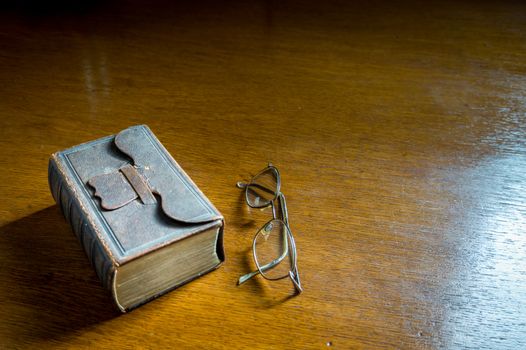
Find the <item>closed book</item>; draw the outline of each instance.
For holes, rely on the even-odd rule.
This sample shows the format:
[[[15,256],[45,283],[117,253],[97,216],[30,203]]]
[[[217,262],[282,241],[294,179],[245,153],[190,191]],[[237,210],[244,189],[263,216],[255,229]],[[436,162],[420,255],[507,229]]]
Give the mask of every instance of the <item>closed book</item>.
[[[117,134],[79,145],[52,155],[49,162],[49,183],[52,194],[81,244],[102,283],[110,292],[117,307],[124,312],[134,308],[202,275],[217,268],[224,261],[223,238],[224,218],[166,150],[146,125],[129,127]]]

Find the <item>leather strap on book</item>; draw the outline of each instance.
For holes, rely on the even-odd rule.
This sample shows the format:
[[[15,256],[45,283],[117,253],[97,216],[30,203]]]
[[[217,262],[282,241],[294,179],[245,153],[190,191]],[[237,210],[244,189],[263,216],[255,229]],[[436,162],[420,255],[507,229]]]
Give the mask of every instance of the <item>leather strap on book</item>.
[[[145,205],[151,205],[156,203],[156,200],[148,185],[142,177],[137,171],[135,167],[129,164],[128,164],[123,167],[119,169],[125,176],[141,200]]]

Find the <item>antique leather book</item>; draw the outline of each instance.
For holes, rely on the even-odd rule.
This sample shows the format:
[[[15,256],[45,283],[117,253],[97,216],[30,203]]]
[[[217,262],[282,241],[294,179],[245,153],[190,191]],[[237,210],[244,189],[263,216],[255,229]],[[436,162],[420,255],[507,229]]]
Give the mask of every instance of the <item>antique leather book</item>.
[[[218,267],[225,260],[222,241],[224,221],[221,215],[166,150],[147,126],[141,125],[128,128],[113,136],[106,137],[53,154],[49,162],[49,183],[52,194],[82,245],[92,265],[103,284],[111,293],[118,308],[124,312],[140,305]]]

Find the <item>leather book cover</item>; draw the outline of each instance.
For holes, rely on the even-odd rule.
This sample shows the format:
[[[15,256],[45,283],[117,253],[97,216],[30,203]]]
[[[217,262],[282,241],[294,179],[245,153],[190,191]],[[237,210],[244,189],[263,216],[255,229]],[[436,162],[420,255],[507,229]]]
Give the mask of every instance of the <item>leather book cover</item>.
[[[212,228],[217,227],[216,252],[219,263],[209,270],[216,269],[224,260],[223,244],[222,240],[224,223],[223,217],[171,156],[147,126],[141,125],[128,128],[113,136],[106,137],[53,154],[49,163],[49,183],[52,194],[75,233],[103,284],[112,294],[116,305],[124,312],[158,296],[207,272],[203,271],[176,285],[170,286],[128,308],[121,305],[116,294],[115,277],[119,268],[134,260]]]

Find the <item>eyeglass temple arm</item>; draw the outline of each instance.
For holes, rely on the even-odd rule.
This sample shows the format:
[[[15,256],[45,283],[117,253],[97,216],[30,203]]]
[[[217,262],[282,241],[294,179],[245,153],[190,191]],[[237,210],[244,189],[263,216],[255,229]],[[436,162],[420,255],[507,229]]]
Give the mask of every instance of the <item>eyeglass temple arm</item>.
[[[289,225],[288,220],[288,214],[285,197],[282,193],[279,193],[278,197],[280,204],[281,214],[282,220],[288,228]],[[287,235],[282,235],[282,244],[285,248],[282,255],[277,259],[279,263],[280,262],[289,254],[289,247]],[[272,201],[272,206],[274,219],[276,219],[275,207]]]
[[[289,271],[289,276],[294,285],[294,286],[298,293],[301,293],[303,290],[299,276],[297,272],[297,268],[295,266],[294,270],[296,271]],[[260,271],[256,270],[240,277],[238,281],[238,285],[245,283],[247,281],[260,273]],[[261,268],[264,269],[264,267]]]
[[[275,266],[281,262],[286,255],[286,253],[278,258],[269,263],[259,268],[263,271],[265,271]],[[238,285],[239,285],[254,277],[255,276],[260,273],[260,270],[256,270],[252,272],[251,272],[240,277],[238,281]]]
[[[303,290],[298,272],[296,260],[296,250],[295,241],[292,235],[290,237],[290,252],[293,256],[293,265],[292,270],[289,271],[289,275],[299,295]],[[289,227],[288,213],[285,196],[281,192],[278,197],[279,199],[282,219],[285,224]],[[289,253],[289,246],[287,237],[284,236],[284,241],[283,243],[286,248],[284,254]],[[284,256],[280,257],[280,262],[284,257]]]
[[[259,270],[254,270],[256,271],[253,271],[240,277],[238,280],[237,284],[240,285],[244,283],[255,276],[260,273]]]
[[[283,193],[279,193],[278,198],[280,205],[282,219],[287,226],[289,225],[288,218],[288,213],[285,196],[284,195]]]
[[[294,285],[295,288],[299,295],[303,290],[299,276],[297,272],[297,266],[294,266],[293,271],[289,271],[289,276]],[[254,271],[240,277],[238,281],[238,285],[245,283],[247,281],[260,273],[259,269]],[[272,262],[260,268],[264,271],[279,263],[275,260],[273,265],[271,266]]]
[[[300,279],[298,271],[297,263],[296,250],[296,246],[295,241],[292,235],[290,237],[291,255],[292,253],[293,266],[291,270],[289,272],[289,276],[291,279],[299,295],[303,290]]]

